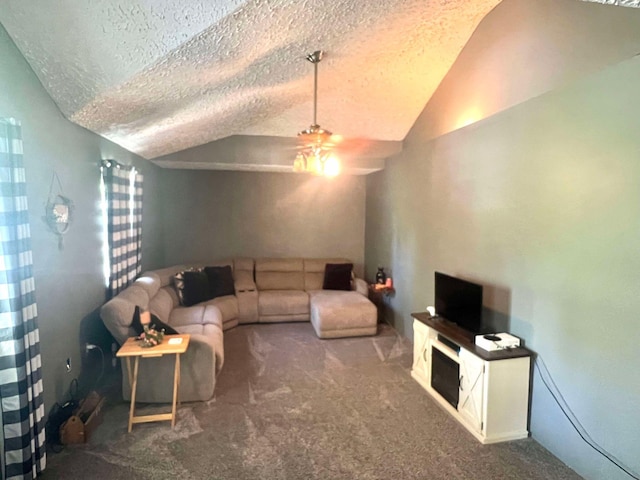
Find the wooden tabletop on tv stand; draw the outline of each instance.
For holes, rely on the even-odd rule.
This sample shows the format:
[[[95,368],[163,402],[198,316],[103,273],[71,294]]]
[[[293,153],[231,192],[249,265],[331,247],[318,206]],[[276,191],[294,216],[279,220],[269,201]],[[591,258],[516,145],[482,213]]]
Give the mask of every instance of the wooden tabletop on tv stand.
[[[524,347],[520,347],[508,349],[492,351],[485,350],[475,345],[475,335],[471,332],[463,329],[454,323],[438,316],[432,318],[428,312],[419,312],[411,314],[413,318],[430,327],[454,343],[467,350],[486,361],[490,361],[532,356],[533,352]]]

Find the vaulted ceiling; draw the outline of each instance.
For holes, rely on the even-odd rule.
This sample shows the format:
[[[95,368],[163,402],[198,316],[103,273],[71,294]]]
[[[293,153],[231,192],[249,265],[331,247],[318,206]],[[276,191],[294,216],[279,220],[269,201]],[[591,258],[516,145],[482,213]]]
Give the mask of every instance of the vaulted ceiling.
[[[500,0],[214,0],[101,0],[59,3],[16,0],[3,0],[0,20],[66,118],[150,160],[209,144],[251,144],[281,159],[261,169],[280,170],[291,162],[296,133],[313,123],[313,66],[304,59],[305,55],[321,48],[327,54],[319,66],[318,122],[352,144],[355,157],[378,160],[394,153],[477,25]],[[240,154],[223,168],[247,169]],[[214,158],[207,158],[194,168],[219,168]],[[188,162],[165,161],[164,167],[189,168]],[[639,0],[623,0],[617,3],[638,7]]]

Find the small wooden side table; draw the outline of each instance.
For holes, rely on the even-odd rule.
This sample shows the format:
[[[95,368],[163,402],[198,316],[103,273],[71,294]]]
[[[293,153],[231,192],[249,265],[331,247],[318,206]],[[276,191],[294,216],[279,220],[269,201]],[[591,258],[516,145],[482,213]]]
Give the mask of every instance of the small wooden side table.
[[[389,297],[395,295],[395,289],[392,287],[386,287],[376,288],[376,284],[368,284],[368,297],[374,304],[377,308],[378,314],[378,323],[381,323],[385,321],[385,300],[384,302],[385,297]]]
[[[180,355],[186,351],[189,344],[190,334],[182,334],[178,335],[166,335],[162,343],[156,346],[147,348],[140,346],[140,342],[134,337],[128,338],[118,351],[116,357],[124,357],[126,361],[128,377],[131,388],[131,400],[128,427],[128,432],[131,432],[133,423],[141,423],[157,421],[171,421],[171,427],[175,427],[176,413],[176,404],[178,400],[178,393],[180,381]],[[159,357],[169,354],[175,354],[175,361],[173,395],[172,408],[171,413],[148,415],[134,416],[139,362],[140,358],[148,358]],[[133,374],[131,367],[131,358],[134,358]]]
[[[373,294],[378,294],[382,295],[387,296],[391,295],[395,293],[395,288],[393,287],[381,286],[378,288],[377,284],[369,284],[368,287],[369,287],[369,291]]]

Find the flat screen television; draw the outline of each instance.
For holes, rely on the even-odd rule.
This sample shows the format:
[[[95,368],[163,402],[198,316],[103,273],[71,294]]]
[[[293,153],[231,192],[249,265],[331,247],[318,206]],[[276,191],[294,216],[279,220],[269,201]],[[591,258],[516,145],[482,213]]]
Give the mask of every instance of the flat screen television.
[[[455,323],[462,328],[474,333],[481,333],[482,323],[482,308],[483,286],[439,272],[435,272],[435,306],[436,314],[444,319]]]

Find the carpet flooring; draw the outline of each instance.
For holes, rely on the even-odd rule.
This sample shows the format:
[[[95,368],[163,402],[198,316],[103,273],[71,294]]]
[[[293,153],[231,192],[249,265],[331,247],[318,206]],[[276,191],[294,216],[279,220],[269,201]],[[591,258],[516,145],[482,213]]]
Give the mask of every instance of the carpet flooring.
[[[176,426],[172,431],[168,422],[135,425],[131,433],[127,433],[128,403],[114,402],[104,410],[105,419],[88,444],[68,447],[58,454],[50,453],[43,479],[277,479],[415,479],[444,480],[461,479],[490,480],[509,479],[572,480],[582,478],[532,439],[483,446],[450,416],[410,377],[413,346],[385,324],[376,337],[318,340],[309,323],[241,325],[225,333],[225,365],[219,377],[214,398],[208,402],[182,404]],[[142,406],[148,410],[156,410],[158,406]]]

